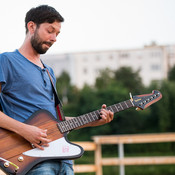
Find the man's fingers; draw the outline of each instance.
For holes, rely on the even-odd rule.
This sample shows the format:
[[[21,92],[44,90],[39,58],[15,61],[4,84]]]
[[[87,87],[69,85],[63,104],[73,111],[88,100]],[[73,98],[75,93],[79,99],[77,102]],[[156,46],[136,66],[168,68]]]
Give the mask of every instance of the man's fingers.
[[[42,138],[40,139],[41,143],[40,145],[45,144],[47,144],[52,141],[50,140],[52,139]]]
[[[103,104],[102,107],[102,109],[105,109],[106,108],[106,104]]]

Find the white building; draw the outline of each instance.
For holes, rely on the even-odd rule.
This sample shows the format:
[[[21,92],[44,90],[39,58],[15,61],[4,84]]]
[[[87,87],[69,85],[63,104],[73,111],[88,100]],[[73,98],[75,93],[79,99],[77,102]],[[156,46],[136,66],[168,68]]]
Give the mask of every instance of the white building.
[[[140,49],[116,50],[90,52],[70,53],[66,54],[50,55],[43,55],[43,57],[47,57],[47,59],[44,59],[44,62],[51,66],[54,69],[56,77],[60,75],[62,71],[66,71],[70,75],[72,83],[73,84],[80,88],[82,88],[85,83],[91,85],[95,84],[95,81],[99,74],[99,71],[103,69],[108,68],[112,70],[116,70],[121,67],[128,66],[132,68],[135,71],[139,70],[140,75],[145,85],[149,85],[152,80],[158,80],[166,79],[169,70],[175,63],[175,45],[167,46],[162,46],[152,45],[150,46],[146,46]]]

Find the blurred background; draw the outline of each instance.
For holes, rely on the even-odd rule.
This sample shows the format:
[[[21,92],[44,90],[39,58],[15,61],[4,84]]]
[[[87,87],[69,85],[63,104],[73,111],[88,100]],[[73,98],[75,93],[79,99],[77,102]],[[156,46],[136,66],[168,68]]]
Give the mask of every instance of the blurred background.
[[[109,124],[94,128],[86,128],[69,133],[70,140],[75,141],[90,141],[94,135],[138,134],[143,133],[156,133],[175,132],[175,120],[174,116],[175,110],[175,37],[175,0],[169,0],[76,0],[72,1],[66,0],[34,0],[26,1],[18,0],[12,1],[8,0],[4,1],[1,0],[0,11],[0,20],[1,24],[0,33],[0,53],[7,51],[12,51],[20,47],[24,39],[25,35],[24,19],[27,11],[31,8],[43,4],[47,4],[56,8],[65,19],[57,41],[47,53],[41,56],[44,62],[51,66],[54,70],[57,78],[57,88],[59,96],[63,102],[64,112],[66,116],[78,116],[100,108],[103,103],[110,105],[129,99],[129,92],[135,95],[151,93],[153,89],[159,89],[163,95],[162,100],[143,111],[138,112],[132,109],[116,114],[114,120]],[[161,143],[159,144],[153,144],[127,145],[125,148],[125,155],[143,155],[147,156],[154,155],[174,155],[175,143]],[[175,175],[175,165],[162,165],[152,166],[148,166],[126,167],[126,175],[146,175],[150,174],[159,175]],[[118,173],[118,167],[104,167],[104,174],[112,175]],[[115,145],[109,149],[105,147],[103,148],[105,156],[113,155],[116,150]],[[78,160],[78,163],[92,161],[93,155],[89,154]]]

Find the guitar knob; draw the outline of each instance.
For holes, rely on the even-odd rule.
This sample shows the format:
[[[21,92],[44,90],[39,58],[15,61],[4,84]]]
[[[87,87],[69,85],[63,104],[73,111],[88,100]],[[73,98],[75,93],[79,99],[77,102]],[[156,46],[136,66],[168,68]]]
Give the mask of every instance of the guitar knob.
[[[4,164],[4,168],[5,166],[6,168],[9,167],[9,162],[5,162]]]
[[[24,159],[21,155],[19,158],[18,156],[18,161],[20,162],[24,161]]]

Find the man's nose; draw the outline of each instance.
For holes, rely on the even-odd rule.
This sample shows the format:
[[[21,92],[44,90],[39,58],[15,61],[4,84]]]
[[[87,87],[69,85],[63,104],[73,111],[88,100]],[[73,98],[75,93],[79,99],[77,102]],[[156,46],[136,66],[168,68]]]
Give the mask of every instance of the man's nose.
[[[56,42],[57,38],[56,34],[52,34],[50,39],[51,39],[52,42]]]

